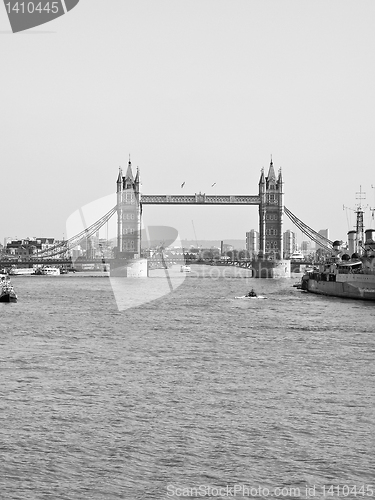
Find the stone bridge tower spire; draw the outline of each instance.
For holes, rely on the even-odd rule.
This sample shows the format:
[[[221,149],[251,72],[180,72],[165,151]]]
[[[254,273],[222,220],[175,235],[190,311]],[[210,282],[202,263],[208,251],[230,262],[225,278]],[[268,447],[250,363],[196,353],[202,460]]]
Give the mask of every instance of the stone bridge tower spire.
[[[259,185],[259,196],[260,200],[259,209],[259,221],[260,253],[265,257],[270,257],[278,259],[283,259],[283,222],[284,200],[283,183],[281,169],[279,169],[278,176],[276,177],[273,163],[272,156],[267,177],[265,177],[262,169]]]
[[[138,168],[134,179],[130,157],[129,159],[126,173],[123,177],[121,167],[117,180],[117,209],[118,223],[117,246],[117,257],[128,259],[132,259],[140,257],[141,243],[141,214],[140,191],[140,174]]]

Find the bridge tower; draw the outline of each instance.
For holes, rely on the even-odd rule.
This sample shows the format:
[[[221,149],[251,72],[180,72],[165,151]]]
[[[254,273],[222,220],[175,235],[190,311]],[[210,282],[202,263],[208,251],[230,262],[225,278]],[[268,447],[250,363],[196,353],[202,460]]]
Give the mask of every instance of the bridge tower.
[[[138,168],[134,179],[130,158],[125,176],[123,176],[122,169],[120,168],[117,180],[117,210],[118,220],[117,243],[117,257],[128,259],[132,259],[140,257],[141,241],[141,212],[140,193],[139,189],[140,185],[140,176]]]
[[[271,160],[267,177],[265,177],[263,168],[262,170],[259,183],[259,196],[260,200],[259,207],[259,226],[260,252],[265,258],[270,257],[278,259],[283,259],[283,222],[284,200],[283,183],[281,169],[279,169],[278,176],[276,177],[271,156]]]

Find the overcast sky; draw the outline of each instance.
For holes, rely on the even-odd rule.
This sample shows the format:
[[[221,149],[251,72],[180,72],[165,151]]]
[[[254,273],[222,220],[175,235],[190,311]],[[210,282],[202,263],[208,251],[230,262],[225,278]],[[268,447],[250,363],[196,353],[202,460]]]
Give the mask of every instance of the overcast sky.
[[[354,212],[343,209],[343,205],[354,209],[360,186],[366,194],[365,205],[375,208],[374,132],[375,88],[375,1],[191,0],[83,0],[68,14],[27,32],[12,35],[4,6],[0,7],[0,54],[1,72],[0,145],[2,214],[0,228],[0,242],[5,237],[64,237],[68,217],[81,207],[114,193],[119,165],[126,169],[129,153],[134,167],[140,166],[143,194],[257,194],[261,167],[268,169],[271,153],[276,171],[281,166],[285,184],[285,205],[313,229],[329,228],[331,239],[344,238],[355,222]],[[146,223],[170,225],[178,229],[181,238],[194,239],[193,223],[198,239],[244,238],[245,232],[258,226],[258,207],[144,207]],[[284,229],[294,229],[286,219]],[[367,228],[372,222],[366,214]]]

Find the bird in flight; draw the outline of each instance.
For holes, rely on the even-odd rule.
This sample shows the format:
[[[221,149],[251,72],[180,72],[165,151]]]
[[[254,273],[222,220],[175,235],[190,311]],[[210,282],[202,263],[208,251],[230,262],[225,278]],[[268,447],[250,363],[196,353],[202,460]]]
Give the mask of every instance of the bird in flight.
[[[213,183],[211,187],[215,186],[217,184],[215,183],[217,182]]]
[[[181,185],[181,188],[183,188],[185,184],[185,180]]]

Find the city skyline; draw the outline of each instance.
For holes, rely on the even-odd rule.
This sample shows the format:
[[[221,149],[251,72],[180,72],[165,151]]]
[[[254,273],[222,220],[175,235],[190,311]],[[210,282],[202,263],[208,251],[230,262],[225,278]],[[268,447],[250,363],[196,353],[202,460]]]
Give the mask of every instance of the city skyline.
[[[372,87],[374,72],[372,57],[375,40],[371,22],[375,11],[374,3],[367,1],[356,4],[346,1],[318,2],[227,1],[183,2],[127,2],[112,0],[111,11],[102,0],[90,0],[90,7],[83,1],[70,13],[37,30],[11,35],[5,9],[0,14],[3,107],[0,121],[2,170],[6,180],[2,194],[3,204],[9,208],[0,228],[0,237],[41,235],[60,239],[67,234],[66,222],[77,209],[115,192],[118,166],[125,170],[130,153],[133,166],[140,168],[143,194],[257,194],[260,169],[268,170],[271,154],[277,171],[281,166],[285,185],[285,206],[316,231],[329,226],[332,239],[345,239],[348,231],[354,228],[356,193],[367,192],[363,204],[375,209],[375,179],[372,161],[373,119],[375,103]],[[193,224],[198,239],[245,239],[245,232],[258,227],[257,207],[145,207],[144,216],[149,224],[176,227],[181,238],[194,239]],[[295,229],[284,217],[284,229]],[[368,228],[373,220],[366,215],[365,223]]]
[[[259,231],[252,229],[246,233],[245,239],[234,239],[196,240],[180,239],[180,245],[175,246],[173,242],[164,248],[193,248],[197,249],[204,248],[213,248],[220,249],[222,245],[238,250],[245,249],[257,254],[260,250],[259,245]],[[14,249],[25,245],[29,247],[35,246],[35,253],[37,248],[43,250],[61,243],[64,241],[53,238],[37,237],[17,238],[5,237],[0,247],[4,251],[10,248]],[[76,245],[69,250],[71,252],[76,250],[80,251],[90,245],[97,250],[102,244],[109,248],[115,249],[118,240],[118,236],[114,236],[110,238],[100,237],[100,230],[95,234],[93,234]],[[283,234],[284,241],[287,235],[293,238],[293,243],[284,244],[284,253],[291,253],[296,250],[313,251],[320,247],[319,245],[311,240],[307,239],[298,242],[296,233],[290,230],[286,230]],[[143,250],[154,247],[154,245],[148,246],[144,241],[140,248]],[[325,233],[329,230],[323,230],[319,233]],[[160,245],[154,241],[156,248]],[[8,253],[15,255],[14,251]],[[250,237],[252,243],[248,242]]]

